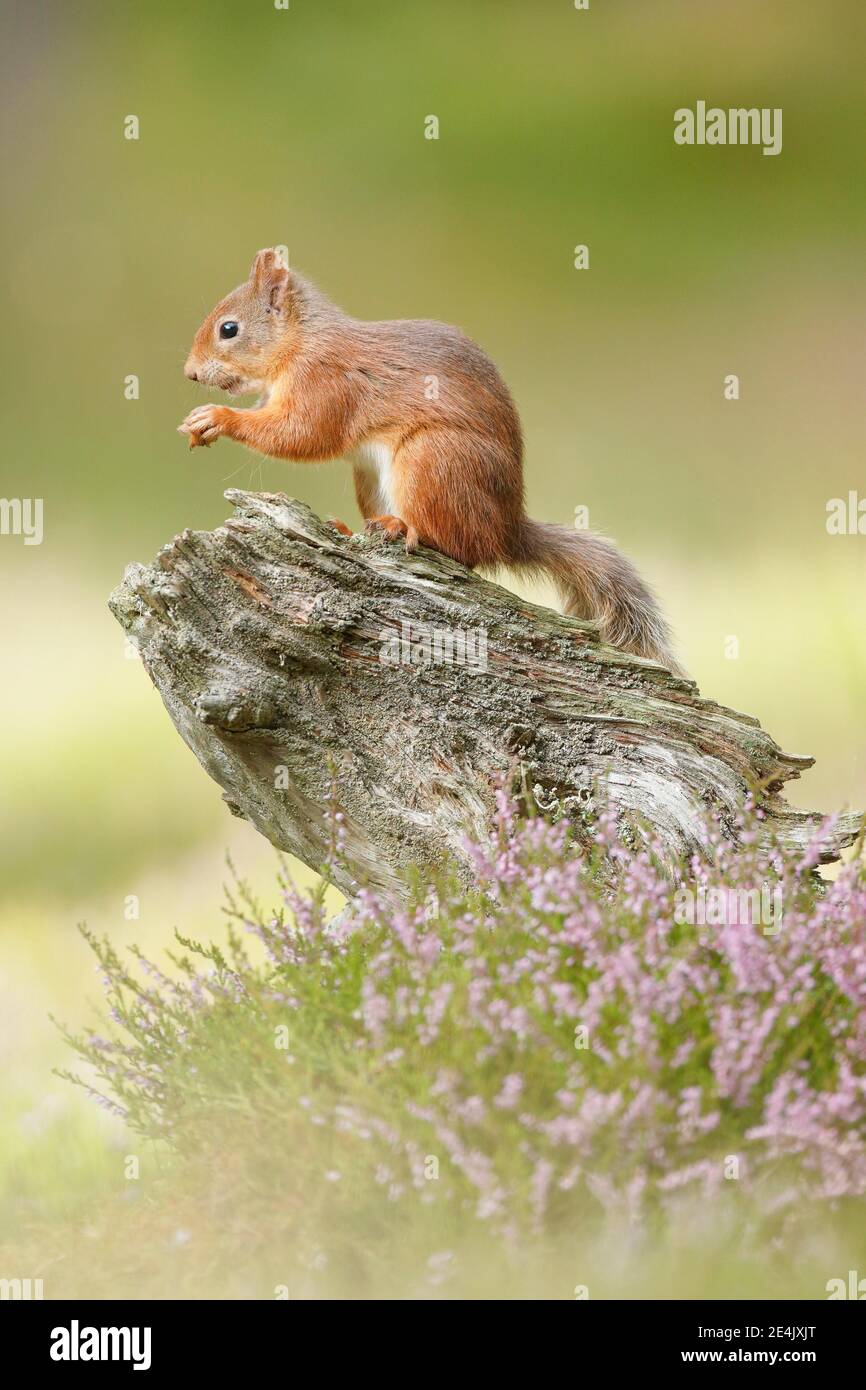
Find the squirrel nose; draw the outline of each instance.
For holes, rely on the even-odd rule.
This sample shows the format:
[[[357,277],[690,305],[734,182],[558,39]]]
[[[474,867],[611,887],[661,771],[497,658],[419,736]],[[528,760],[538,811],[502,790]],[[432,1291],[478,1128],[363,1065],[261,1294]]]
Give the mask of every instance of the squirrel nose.
[[[198,379],[197,372],[191,366],[187,365],[185,368],[185,374],[188,379],[192,381],[197,381]]]

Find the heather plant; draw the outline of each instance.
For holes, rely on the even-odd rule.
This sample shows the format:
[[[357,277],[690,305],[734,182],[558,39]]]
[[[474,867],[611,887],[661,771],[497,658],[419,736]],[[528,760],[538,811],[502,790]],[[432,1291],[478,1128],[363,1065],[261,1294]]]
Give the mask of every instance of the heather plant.
[[[866,1193],[866,875],[857,857],[828,884],[815,873],[826,826],[805,853],[790,854],[763,840],[759,815],[745,811],[736,851],[709,820],[675,881],[651,842],[625,846],[609,818],[597,820],[592,851],[582,850],[568,823],[521,817],[504,794],[491,840],[471,847],[475,884],[417,878],[400,907],[369,891],[332,923],[326,919],[323,890],[303,896],[282,879],[282,911],[265,914],[242,883],[229,894],[230,928],[226,950],[182,938],[165,972],[139,954],[126,964],[109,943],[89,938],[98,960],[114,1027],[70,1040],[96,1076],[73,1076],[138,1131],[184,1156],[236,1154],[239,1134],[248,1140],[232,1180],[255,1194],[280,1189],[282,1215],[314,1263],[330,1230],[348,1248],[356,1231],[367,1247],[423,1207],[441,1244],[469,1226],[483,1228],[505,1247],[611,1217],[646,1227],[690,1203],[725,1205],[743,1200],[780,1229],[821,1207],[837,1207]],[[433,1250],[445,1277],[449,1252]],[[252,953],[245,933],[262,944]]]

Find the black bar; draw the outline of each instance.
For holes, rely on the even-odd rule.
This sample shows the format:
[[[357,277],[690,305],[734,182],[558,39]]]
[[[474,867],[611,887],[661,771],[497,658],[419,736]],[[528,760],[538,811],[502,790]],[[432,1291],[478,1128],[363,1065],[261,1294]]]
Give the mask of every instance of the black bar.
[[[310,1322],[310,1308],[291,1301],[165,1301],[24,1301],[0,1303],[4,1365],[13,1354],[19,1374],[35,1371],[62,1379],[72,1376],[98,1377],[101,1372],[155,1377],[183,1371],[253,1374],[274,1363],[292,1377],[312,1356],[322,1374],[332,1375],[339,1347],[345,1347],[346,1362],[361,1371],[369,1361],[370,1342],[350,1335],[319,1341]],[[580,1338],[558,1346],[557,1362],[568,1347],[577,1373],[599,1363],[608,1371],[728,1368],[777,1370],[797,1366],[825,1375],[859,1363],[866,1323],[861,1311],[836,1302],[726,1301],[710,1302],[598,1301],[574,1300],[553,1326],[558,1333]],[[425,1342],[424,1370],[432,1364],[431,1350],[441,1348],[443,1370],[453,1369],[454,1346],[441,1338],[444,1313],[440,1300],[429,1300],[440,1306],[419,1313],[436,1336]],[[479,1340],[477,1324],[469,1345],[486,1357],[509,1345],[510,1339]],[[519,1338],[528,1353],[528,1327]],[[106,1359],[85,1359],[93,1349]],[[411,1366],[405,1365],[399,1375],[412,1377]],[[332,1320],[336,1311],[330,1305],[323,1316]]]

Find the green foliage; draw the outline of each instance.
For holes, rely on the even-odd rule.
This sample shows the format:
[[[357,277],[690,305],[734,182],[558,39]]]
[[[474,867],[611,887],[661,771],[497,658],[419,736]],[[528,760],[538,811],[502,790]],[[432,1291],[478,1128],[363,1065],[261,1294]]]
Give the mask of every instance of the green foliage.
[[[771,875],[786,903],[782,930],[736,920],[716,928],[677,921],[674,892],[646,851],[618,849],[600,824],[598,855],[583,862],[569,843],[566,826],[513,822],[505,811],[497,847],[477,851],[478,886],[468,892],[453,882],[417,883],[408,906],[397,908],[367,895],[347,920],[328,926],[321,890],[304,897],[286,888],[287,913],[265,914],[242,883],[229,896],[227,949],[179,937],[167,975],[134,950],[138,968],[128,968],[110,943],[86,935],[102,970],[115,1029],[111,1036],[66,1035],[101,1082],[104,1103],[121,1108],[133,1129],[175,1154],[174,1166],[208,1190],[215,1172],[231,1171],[233,1202],[254,1247],[275,1239],[296,1272],[379,1287],[379,1266],[409,1242],[418,1276],[443,1281],[482,1247],[495,1262],[590,1239],[622,1220],[657,1236],[702,1206],[712,1213],[714,1239],[789,1243],[827,1205],[860,1206],[866,1116],[856,966],[866,930],[866,892],[856,864],[827,893],[815,882],[809,858],[767,861],[755,848],[727,857],[703,884],[730,890]],[[241,935],[244,929],[265,943],[266,960],[253,962]],[[603,869],[605,848],[622,860],[615,885]]]

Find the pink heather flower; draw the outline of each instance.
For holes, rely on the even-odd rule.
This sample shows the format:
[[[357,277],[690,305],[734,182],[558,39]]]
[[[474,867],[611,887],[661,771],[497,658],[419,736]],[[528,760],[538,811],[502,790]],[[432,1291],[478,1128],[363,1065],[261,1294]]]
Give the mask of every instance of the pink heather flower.
[[[111,1014],[122,1035],[85,1038],[84,1054],[117,1100],[97,1099],[124,1116],[132,1099],[158,1128],[172,1112],[179,1048],[187,1078],[203,1014],[215,1008],[247,1010],[265,1025],[291,1008],[296,1066],[281,1068],[289,1112],[306,1115],[352,1164],[353,1189],[367,1173],[380,1199],[412,1198],[474,1212],[507,1239],[524,1225],[543,1232],[566,1203],[591,1200],[631,1222],[654,1209],[730,1191],[761,1191],[787,1219],[809,1203],[866,1197],[866,868],[852,861],[816,894],[813,873],[835,831],[832,819],[818,825],[806,850],[793,855],[771,842],[759,813],[747,807],[738,815],[738,848],[712,819],[696,830],[696,850],[686,863],[666,866],[663,848],[604,812],[587,827],[520,818],[514,802],[500,789],[493,835],[466,849],[476,880],[472,892],[437,882],[438,915],[427,912],[428,890],[401,910],[366,889],[335,931],[325,923],[321,903],[290,890],[286,915],[245,923],[263,942],[271,965],[265,976],[212,962],[177,981],[142,959],[133,984],[117,960],[100,958]],[[341,1094],[339,1081],[312,1070],[302,1045],[305,1018],[319,1020],[323,997],[328,1005],[327,1028],[361,1087]],[[677,886],[723,909],[685,923],[675,910]],[[781,919],[756,922],[753,909],[763,890],[785,906]],[[731,1154],[738,1158],[738,1182],[727,1183],[724,1163]],[[296,1090],[316,1074],[315,1104]],[[335,851],[341,844],[342,821],[334,817]],[[208,1068],[198,1067],[195,1084],[206,1085]]]
[[[533,1227],[539,1231],[542,1227],[547,1204],[549,1189],[555,1172],[553,1163],[546,1159],[541,1159],[536,1163],[529,1182],[530,1203],[533,1215]]]
[[[515,1108],[520,1098],[523,1088],[523,1078],[518,1074],[511,1074],[505,1077],[500,1091],[493,1102],[496,1107],[502,1110],[510,1110]]]
[[[456,1106],[455,1113],[458,1119],[465,1124],[472,1126],[480,1125],[487,1116],[487,1108],[483,1099],[476,1095],[468,1098]]]

